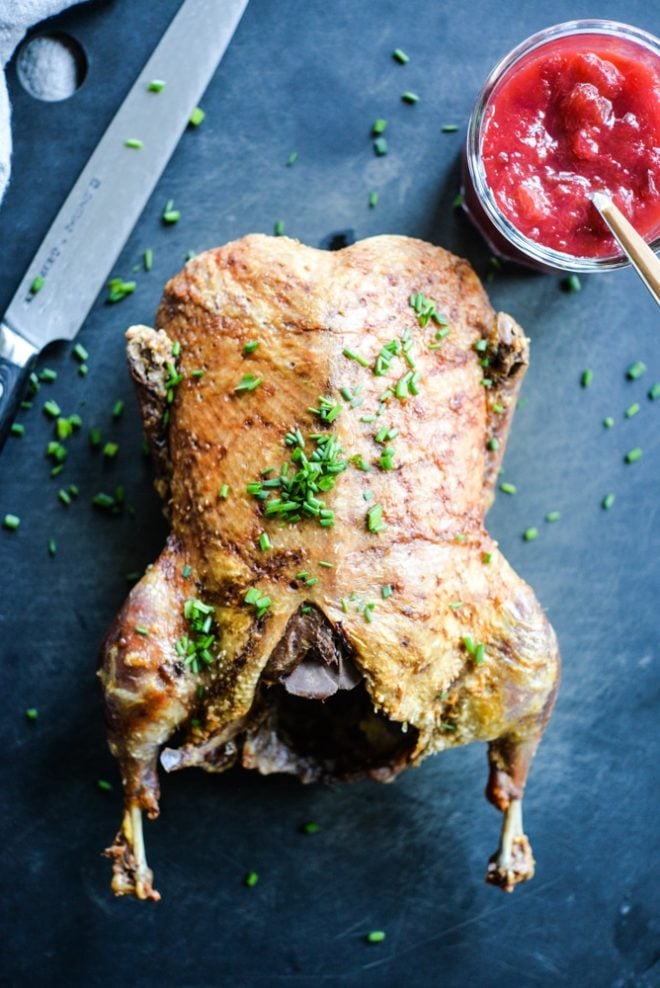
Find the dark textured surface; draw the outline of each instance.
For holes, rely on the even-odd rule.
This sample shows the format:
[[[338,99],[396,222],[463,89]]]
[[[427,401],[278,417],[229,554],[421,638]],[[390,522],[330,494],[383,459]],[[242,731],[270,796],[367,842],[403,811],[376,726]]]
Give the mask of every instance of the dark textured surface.
[[[8,985],[515,985],[650,986],[659,983],[658,809],[658,598],[660,567],[660,406],[645,395],[660,373],[657,308],[628,270],[586,279],[579,295],[563,294],[558,279],[505,269],[489,286],[494,304],[518,317],[532,338],[532,362],[505,462],[505,477],[518,485],[517,497],[499,496],[488,521],[510,562],[533,584],[558,633],[564,657],[564,688],[527,788],[526,821],[538,863],[536,879],[509,898],[482,884],[487,857],[496,846],[499,818],[483,799],[486,751],[471,747],[433,759],[387,788],[368,783],[332,790],[236,772],[217,778],[191,773],[164,779],[162,818],[146,828],[147,848],[164,900],[157,906],[113,899],[108,889],[110,865],[98,855],[114,834],[120,815],[119,783],[106,746],[93,664],[101,635],[126,594],[125,572],[143,568],[159,551],[166,531],[140,448],[140,428],[123,355],[123,330],[131,321],[151,321],[165,280],[180,267],[188,249],[200,250],[285,220],[287,233],[316,246],[337,231],[410,233],[462,253],[485,275],[489,256],[463,217],[452,210],[465,120],[486,71],[515,43],[546,24],[580,16],[608,16],[659,32],[660,15],[647,0],[515,4],[515,18],[499,2],[253,0],[202,104],[209,115],[200,129],[186,134],[114,270],[126,278],[146,247],[154,248],[154,271],[139,274],[136,294],[113,308],[98,302],[78,339],[90,350],[89,376],[81,380],[68,346],[55,346],[41,360],[60,374],[24,414],[25,437],[9,440],[0,460],[0,511],[22,516],[18,533],[0,532],[3,793],[4,976]],[[13,182],[0,211],[0,310],[7,302],[71,183],[178,5],[170,0],[99,0],[56,19],[82,42],[89,57],[89,76],[76,97],[59,104],[38,103],[23,93],[10,69],[16,143]],[[43,451],[52,430],[40,407],[50,397],[85,419],[60,480],[51,480]],[[113,518],[95,514],[89,498],[122,482],[136,514]],[[88,452],[86,430],[93,424],[121,445],[115,463]],[[389,156],[374,157],[368,129],[378,115],[388,118]],[[163,229],[158,217],[170,197],[183,214],[178,226]],[[78,483],[81,495],[68,509],[56,500],[64,483]],[[625,380],[625,367],[638,358],[650,369],[637,383]],[[366,945],[363,934],[374,927],[388,931],[384,944]],[[645,448],[641,462],[625,466],[622,455],[637,444]],[[406,107],[398,98],[406,88],[420,92],[420,104]],[[524,544],[520,533],[531,524],[540,528],[538,541]],[[396,45],[412,55],[407,67],[391,61]],[[257,887],[246,889],[242,877],[253,868],[261,875]],[[114,423],[110,412],[118,397],[126,401],[124,416]],[[298,832],[308,819],[322,825],[315,836]],[[589,390],[578,383],[585,366],[595,373]],[[611,512],[599,507],[609,490],[617,495]],[[97,790],[97,778],[113,780],[113,793]],[[642,410],[628,421],[622,413],[635,400]],[[439,132],[447,121],[462,125],[457,135]],[[38,722],[26,722],[23,710],[38,706]],[[563,518],[551,526],[542,519],[555,508]],[[381,193],[377,208],[367,208],[371,190]],[[47,555],[47,539],[57,539],[57,557]],[[616,419],[609,432],[600,423],[606,414]],[[299,161],[284,167],[294,148]]]

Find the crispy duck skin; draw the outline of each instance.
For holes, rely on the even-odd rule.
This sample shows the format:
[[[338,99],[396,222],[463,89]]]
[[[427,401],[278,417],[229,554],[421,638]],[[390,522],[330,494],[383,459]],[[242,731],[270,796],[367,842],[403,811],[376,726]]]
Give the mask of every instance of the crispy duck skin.
[[[330,254],[287,239],[253,235],[196,257],[167,284],[154,329],[136,325],[127,331],[128,357],[171,531],[164,552],[131,592],[103,644],[101,672],[111,749],[120,762],[125,796],[124,821],[112,849],[115,893],[157,898],[144,854],[141,814],[158,815],[157,757],[168,772],[192,765],[218,772],[237,762],[262,772],[289,771],[306,780],[368,776],[385,782],[433,752],[475,741],[489,742],[488,797],[504,815],[500,848],[489,864],[487,880],[508,891],[533,875],[534,862],[522,826],[522,801],[528,768],[553,707],[560,672],[556,638],[531,589],[514,573],[483,526],[529,354],[527,339],[511,317],[494,312],[471,266],[438,247],[400,236],[379,236]],[[298,428],[310,457],[319,434],[331,433],[347,465],[319,497],[335,519],[330,527],[307,515],[289,524],[265,510],[279,490],[272,485],[260,501],[246,485],[279,477],[283,463],[297,471],[284,437]],[[188,599],[200,600],[212,610],[212,661],[196,670],[179,645],[190,629],[183,610]],[[330,423],[314,412],[322,396],[341,409]],[[396,353],[373,372],[382,347],[404,338]],[[370,531],[367,512],[380,505],[384,527]],[[270,602],[262,611],[244,598],[252,587]],[[184,732],[180,747],[161,749],[179,728]],[[387,469],[380,458],[386,445],[395,449]],[[410,294],[423,293],[420,313],[410,303]],[[422,316],[430,299],[440,318]],[[410,387],[398,384],[411,371],[416,375]],[[375,438],[383,427],[393,431],[390,438]],[[263,531],[273,547],[259,548]]]

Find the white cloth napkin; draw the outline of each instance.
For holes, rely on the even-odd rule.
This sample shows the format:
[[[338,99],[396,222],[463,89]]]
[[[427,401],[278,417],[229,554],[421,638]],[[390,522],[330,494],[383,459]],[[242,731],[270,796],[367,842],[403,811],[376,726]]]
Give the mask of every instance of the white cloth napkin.
[[[11,56],[29,28],[44,19],[52,16],[79,0],[0,0],[0,200],[2,199],[10,175],[11,137],[11,126],[10,108],[4,72],[5,67]],[[57,85],[58,70],[64,73],[70,70],[64,62],[60,68],[53,60],[47,67],[50,81]],[[40,73],[39,65],[35,62],[35,73]],[[42,66],[46,70],[46,61],[40,59]],[[38,88],[38,77],[36,83]]]

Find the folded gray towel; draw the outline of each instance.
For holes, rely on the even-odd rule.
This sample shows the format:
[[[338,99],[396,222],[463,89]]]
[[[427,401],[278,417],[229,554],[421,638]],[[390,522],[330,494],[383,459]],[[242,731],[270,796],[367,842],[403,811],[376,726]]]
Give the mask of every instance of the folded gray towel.
[[[27,31],[33,25],[51,16],[81,0],[0,0],[0,201],[3,196],[10,174],[11,139],[10,108],[4,73],[4,68]],[[43,40],[34,52],[32,62],[26,65],[33,93],[44,94],[46,83],[51,89],[51,98],[57,98],[56,93],[65,91],[72,69],[70,59],[60,58],[58,48]]]

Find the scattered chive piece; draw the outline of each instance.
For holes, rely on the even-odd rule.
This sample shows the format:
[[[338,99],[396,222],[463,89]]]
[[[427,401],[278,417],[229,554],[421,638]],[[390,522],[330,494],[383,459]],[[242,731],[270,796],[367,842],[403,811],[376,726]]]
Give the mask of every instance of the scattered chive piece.
[[[452,201],[452,207],[455,208],[461,207],[464,203],[464,195],[461,193],[457,193],[454,197]]]
[[[188,579],[192,572],[192,568],[189,564],[185,564],[182,570],[182,576],[184,579]]]
[[[585,388],[589,387],[591,385],[593,378],[593,372],[588,369],[583,371],[580,382],[582,387]]]
[[[580,291],[582,286],[580,279],[576,274],[571,274],[562,280],[561,285],[563,290],[569,293],[575,293]]]
[[[103,779],[98,779],[97,784],[98,788],[103,791],[112,791],[113,787],[111,783]]]
[[[500,484],[500,490],[506,494],[513,495],[517,493],[517,487],[513,484],[508,482],[504,482]]]
[[[341,606],[342,610],[344,613],[348,613],[349,607],[349,601],[347,597],[343,597],[341,601]]]
[[[39,381],[51,383],[57,380],[57,372],[49,368],[43,368],[39,373]]]
[[[657,382],[652,386],[648,392],[648,398],[651,400],[655,400],[660,399],[660,382]]]
[[[377,191],[372,191],[369,196],[368,204],[370,208],[375,208],[379,200],[379,195]]]
[[[168,225],[176,224],[181,219],[181,214],[179,210],[175,210],[173,200],[168,200],[162,214],[161,218],[164,223]]]
[[[393,595],[393,589],[391,585],[388,584],[381,587],[381,596],[383,600],[387,599]]]
[[[318,565],[325,568],[334,568],[334,564],[331,563],[323,560],[319,560]]]
[[[499,450],[499,444],[500,446],[499,440],[495,437],[491,437],[487,443],[487,448],[491,451],[495,452]]]
[[[101,438],[102,436],[100,428],[94,427],[89,430],[89,442],[92,447],[98,447],[101,443]]]
[[[76,484],[70,484],[69,487],[69,491],[72,496],[77,497],[79,493],[79,490]]]
[[[61,410],[58,404],[54,400],[50,400],[44,403],[43,410],[48,416],[52,418],[58,418],[61,414]]]
[[[298,153],[296,151],[292,151],[289,155],[286,162],[286,166],[289,167],[294,164],[298,157]]]
[[[153,251],[150,247],[144,251],[143,256],[143,264],[145,271],[151,271],[153,264]]]
[[[88,352],[82,344],[78,343],[74,346],[72,353],[82,364],[87,360],[89,356]]]
[[[60,489],[58,492],[58,498],[65,506],[69,506],[71,503],[71,495],[64,489]]]
[[[25,429],[24,425],[22,423],[18,423],[14,422],[11,427],[11,434],[18,437],[22,437],[24,435]]]
[[[252,340],[245,343],[243,349],[243,353],[247,355],[252,353],[259,347],[261,340]]]
[[[285,226],[284,221],[280,219],[275,222],[274,227],[274,236],[282,236],[285,230]]]
[[[314,834],[320,831],[320,826],[318,823],[309,821],[301,826],[301,831],[306,834]]]
[[[372,135],[377,136],[383,133],[387,127],[387,120],[381,118],[377,118],[372,126]]]
[[[400,64],[407,64],[410,59],[408,55],[401,49],[397,48],[392,53],[392,58]]]
[[[34,721],[38,719],[38,712],[37,708],[28,708],[25,712],[26,719],[30,721]]]
[[[443,133],[451,133],[455,132],[459,129],[457,124],[451,124],[443,124],[441,129]]]
[[[61,463],[51,469],[50,474],[51,477],[56,477],[64,470],[64,465]]]
[[[176,358],[180,357],[181,351],[181,342],[177,340],[172,343],[171,351],[171,355]]]
[[[640,406],[638,403],[634,403],[628,407],[625,413],[625,417],[629,418],[637,414],[640,410]]]
[[[366,939],[368,943],[379,943],[383,942],[386,938],[386,933],[381,930],[373,930],[366,935]]]
[[[551,522],[549,523],[555,522],[559,520],[561,516],[559,511],[552,511],[547,513],[545,517],[546,522]]]
[[[147,86],[147,90],[151,92],[159,93],[165,88],[166,84],[163,80],[156,79],[149,82]]]
[[[79,376],[83,377],[87,375],[88,371],[88,369],[87,365],[83,363],[78,369],[78,372]]]
[[[20,408],[23,410],[27,410],[31,409],[32,405],[32,401],[24,400],[20,402]]]
[[[342,351],[343,355],[348,358],[355,361],[364,367],[369,367],[370,365],[368,360],[364,357],[355,351],[349,348],[344,348]]]
[[[107,442],[104,446],[102,450],[102,455],[106,457],[111,459],[115,458],[119,450],[118,444],[111,442]]]
[[[646,371],[646,365],[641,361],[635,361],[626,369],[626,375],[630,380],[635,380],[642,376]]]
[[[124,141],[124,146],[128,148],[137,149],[142,149],[143,145],[142,140],[135,138],[129,138]]]
[[[609,417],[604,418],[602,423],[605,428],[610,428],[614,426],[614,420],[612,417],[608,416]]]
[[[136,281],[125,281],[121,278],[113,278],[107,283],[108,291],[108,295],[106,299],[107,303],[116,303],[134,292],[136,288]]]
[[[20,520],[19,516],[11,514],[5,514],[3,521],[3,526],[9,530],[14,531],[18,529],[20,524]]]
[[[115,421],[120,418],[123,412],[124,408],[124,403],[121,399],[116,401],[113,407],[112,412],[112,417]]]
[[[414,104],[418,102],[420,98],[416,93],[409,91],[405,91],[401,96],[401,100],[409,104]]]
[[[194,127],[198,126],[204,121],[206,114],[200,107],[196,107],[192,112],[189,120],[189,124]]]
[[[602,500],[601,505],[603,509],[608,510],[613,506],[615,499],[615,495],[611,493],[607,494]]]
[[[485,645],[482,643],[478,643],[475,648],[473,657],[475,665],[479,665],[483,663],[485,656]]]
[[[240,383],[232,390],[239,393],[253,391],[257,389],[262,383],[263,379],[250,374],[246,374],[242,376]]]
[[[636,462],[642,457],[643,453],[642,449],[640,447],[636,447],[629,451],[625,456],[625,462],[630,464]]]
[[[36,276],[33,280],[30,286],[30,290],[31,294],[35,295],[40,292],[43,287],[45,283],[45,278],[41,276]]]
[[[492,560],[492,554],[489,552],[483,552],[482,555],[482,563],[485,564],[490,564]]]
[[[528,541],[534,541],[538,536],[538,530],[534,527],[530,527],[523,532],[523,540]]]
[[[262,531],[259,536],[258,542],[259,546],[262,551],[266,551],[272,548],[272,543],[268,535],[265,531]]]
[[[203,369],[195,369],[190,372],[190,376],[193,378],[198,379],[204,376],[205,374],[205,370]]]
[[[383,510],[381,504],[375,504],[367,511],[367,526],[369,531],[373,533],[378,533],[382,531],[387,527],[382,517]]]
[[[388,151],[388,147],[387,140],[382,136],[378,136],[373,142],[374,150],[377,156],[385,156]]]
[[[454,601],[449,603],[449,608],[453,610],[457,610],[463,606],[463,602],[458,601]]]
[[[134,630],[138,634],[142,636],[149,636],[149,630],[145,627],[141,625],[136,625]]]
[[[219,491],[219,497],[222,499],[227,499],[229,494],[229,484],[223,484]]]
[[[254,871],[250,871],[246,876],[244,882],[247,887],[254,887],[259,880],[259,875]]]
[[[47,546],[49,555],[52,557],[56,556],[57,548],[56,541],[53,539],[49,539]]]

